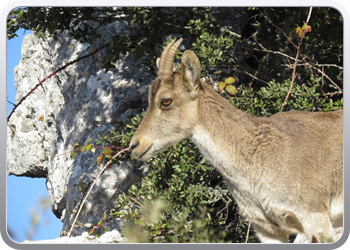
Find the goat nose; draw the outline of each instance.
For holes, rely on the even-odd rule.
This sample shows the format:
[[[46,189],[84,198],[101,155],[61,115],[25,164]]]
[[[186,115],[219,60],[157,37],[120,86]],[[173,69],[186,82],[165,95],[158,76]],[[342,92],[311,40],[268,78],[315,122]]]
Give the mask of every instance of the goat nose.
[[[139,141],[135,141],[131,143],[130,145],[130,149],[131,153],[139,144]]]

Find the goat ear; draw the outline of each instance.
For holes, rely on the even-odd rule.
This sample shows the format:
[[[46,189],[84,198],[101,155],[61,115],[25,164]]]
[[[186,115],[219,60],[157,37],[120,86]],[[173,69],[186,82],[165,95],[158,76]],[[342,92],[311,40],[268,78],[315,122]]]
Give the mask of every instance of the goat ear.
[[[183,84],[188,84],[195,90],[199,87],[200,83],[200,78],[201,74],[200,63],[198,58],[195,54],[195,53],[189,50],[188,50],[183,53],[181,64],[182,64],[182,70]]]

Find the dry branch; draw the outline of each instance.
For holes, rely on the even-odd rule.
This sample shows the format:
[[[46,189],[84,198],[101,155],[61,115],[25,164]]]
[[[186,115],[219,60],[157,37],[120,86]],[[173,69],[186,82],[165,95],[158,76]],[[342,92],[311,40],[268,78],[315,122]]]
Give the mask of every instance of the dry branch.
[[[74,227],[82,209],[92,189],[96,183],[97,179],[102,175],[105,170],[109,168],[112,161],[122,153],[129,150],[129,148],[127,148],[120,151],[111,158],[105,166],[99,173],[92,182],[82,201],[79,206],[76,216],[73,222],[70,230],[68,234],[68,237],[71,237]]]
[[[87,55],[80,57],[77,59],[72,61],[61,67],[57,70],[53,72],[41,81],[33,88],[20,100],[18,104],[16,104],[13,110],[12,110],[7,118],[7,122],[8,122],[12,115],[18,107],[19,106],[20,106],[25,99],[29,96],[40,86],[48,79],[55,75],[59,72],[63,70],[69,66],[74,64],[75,63],[94,55],[94,54],[103,49],[107,47],[109,45],[107,42],[107,44],[99,48]]]
[[[306,32],[308,31],[304,30],[301,32],[303,32],[301,37],[299,43],[297,50],[297,53],[295,59],[293,71],[291,85],[286,97],[280,109],[280,112],[282,112],[283,108],[285,105],[287,101],[292,90],[295,78],[296,69],[298,57],[299,57],[300,47],[301,45]],[[310,7],[310,9],[308,17],[306,23],[307,24],[310,18],[312,10],[312,7]]]

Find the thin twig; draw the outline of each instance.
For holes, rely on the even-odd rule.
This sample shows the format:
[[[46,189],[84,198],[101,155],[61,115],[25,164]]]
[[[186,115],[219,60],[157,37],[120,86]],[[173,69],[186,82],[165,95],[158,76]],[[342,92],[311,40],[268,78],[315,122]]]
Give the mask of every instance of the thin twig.
[[[306,23],[310,23],[309,22],[311,15],[313,7],[310,7],[309,13],[307,19]]]
[[[82,201],[76,214],[76,216],[73,222],[70,230],[68,234],[68,238],[72,236],[71,235],[77,220],[82,209],[92,189],[96,183],[97,180],[104,171],[109,168],[109,166],[113,160],[117,157],[122,153],[129,150],[129,148],[127,148],[120,151],[112,157],[102,170],[99,173],[95,178],[90,186],[89,190],[87,191],[83,200]]]
[[[315,64],[312,66],[319,67],[336,67],[340,69],[341,70],[343,70],[343,67],[333,64]],[[307,62],[305,63],[298,63],[297,66],[310,66],[311,64]],[[289,66],[291,65],[284,64],[280,65],[283,66],[291,67]],[[267,51],[265,52],[270,52],[275,53],[274,51]],[[282,54],[284,53],[279,53]]]
[[[256,80],[257,80],[266,84],[267,84],[269,83],[265,81],[260,79],[246,71],[243,70],[242,72]]]
[[[297,64],[300,65],[307,65],[311,67],[316,70],[324,76],[335,86],[340,90],[342,90],[339,86],[332,81],[328,76],[319,69],[315,68],[315,66],[321,67],[324,66],[333,67],[337,67],[342,70],[344,68],[334,64],[320,64],[312,65],[304,60],[306,59],[304,57],[303,60],[306,63],[304,64]],[[262,45],[258,42],[257,43],[263,50],[263,51],[276,54],[281,55],[290,59],[296,60],[295,59],[297,58],[294,58],[288,55],[278,51],[272,51],[267,49]],[[309,15],[308,16],[307,20],[309,20],[311,15],[312,7],[310,7]],[[271,24],[272,24],[278,28],[277,26],[273,24],[271,20],[269,20]],[[285,33],[285,35],[289,40],[289,38]],[[261,12],[262,16],[264,14],[259,10]],[[257,49],[253,49],[258,51],[260,51]],[[279,31],[283,32],[282,30]],[[269,18],[267,17],[266,17],[267,19]],[[298,49],[300,49],[299,46]],[[300,61],[302,60],[297,60]],[[308,24],[308,21],[307,22]]]
[[[273,23],[271,19],[265,15],[264,14],[258,7],[257,10],[261,13],[263,17],[267,19],[270,23],[271,24],[281,32],[289,41],[295,48],[297,48],[296,44],[294,44],[292,40],[283,30]]]
[[[16,106],[16,104],[12,103],[12,102],[8,100],[6,101],[14,106]]]
[[[263,51],[275,54],[278,54],[293,60],[294,60],[296,59],[288,55],[278,51],[275,51],[269,50],[264,47],[260,43],[256,43],[263,49]],[[254,48],[254,50],[261,51],[258,49]],[[302,60],[297,60],[300,61]]]
[[[129,196],[126,196],[129,198],[140,205],[142,207],[144,206],[139,202],[133,198]]]
[[[94,54],[103,49],[107,47],[109,45],[108,43],[103,46],[90,53],[87,55],[80,57],[79,58],[68,63],[57,70],[53,72],[41,81],[33,88],[29,91],[26,96],[23,97],[10,113],[8,117],[7,118],[7,123],[15,111],[22,103],[25,99],[29,96],[40,86],[48,79],[55,75],[59,72],[63,70],[69,66],[79,61],[87,58],[94,55]]]
[[[339,92],[331,93],[324,94],[324,96],[332,95],[331,96],[333,95],[340,94],[344,93],[341,91],[340,91]]]
[[[322,74],[322,76],[327,78],[333,85],[341,91],[343,91],[330,77],[321,70],[317,68],[311,64],[307,62],[302,64],[297,64],[297,66],[308,66],[312,68],[321,74]],[[292,66],[285,64],[281,66],[284,66],[292,68]],[[320,66],[318,65],[317,65],[315,66]]]
[[[234,36],[238,38],[241,38],[241,35],[238,34],[229,30],[226,30],[227,32]]]
[[[299,45],[297,52],[297,54],[295,60],[292,76],[292,80],[291,83],[290,88],[284,101],[280,109],[280,112],[282,112],[283,108],[285,105],[287,101],[292,90],[295,78],[297,59],[299,55],[300,47]],[[301,39],[301,40],[299,44],[301,44],[302,38]]]
[[[41,85],[48,79],[55,75],[56,75],[56,71],[55,71],[52,73],[40,82],[32,89],[27,94],[27,95],[23,97],[10,113],[7,119],[7,123],[8,122],[10,118],[17,108],[19,106],[20,106],[23,101],[30,95]]]
[[[14,136],[15,132],[9,124],[7,122],[7,125],[10,129],[12,132]]]
[[[342,92],[343,91],[335,82],[331,80],[329,76],[324,73],[324,72],[317,68],[316,68],[311,65],[310,66],[316,70],[329,80],[330,82]]]
[[[325,67],[323,66],[328,67],[336,67],[342,70],[343,70],[343,67],[340,66],[335,64],[315,64],[315,66],[321,67]]]
[[[249,234],[251,225],[249,221],[249,223],[247,233],[246,239],[245,243],[247,243],[249,238]]]
[[[256,76],[258,72],[257,70],[254,75],[250,84],[249,85],[249,90],[250,90],[254,80],[256,79]]]
[[[280,109],[280,112],[282,112],[283,108],[285,105],[292,90],[295,78],[296,69],[298,57],[299,57],[300,47],[301,45],[306,32],[306,30],[303,30],[303,33],[301,38],[297,49],[297,53],[295,59],[293,71],[291,85],[286,97]],[[310,7],[309,15],[308,16],[307,20],[309,20],[311,15],[312,7]],[[306,24],[308,23],[307,21]]]

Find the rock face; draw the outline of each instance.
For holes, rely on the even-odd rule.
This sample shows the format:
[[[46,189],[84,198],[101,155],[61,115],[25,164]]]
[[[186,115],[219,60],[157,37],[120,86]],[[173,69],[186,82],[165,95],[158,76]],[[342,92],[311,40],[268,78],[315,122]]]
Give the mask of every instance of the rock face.
[[[98,134],[104,135],[114,128],[109,122],[113,120],[123,119],[132,114],[140,113],[147,105],[148,86],[153,79],[142,68],[142,59],[135,62],[132,54],[125,54],[119,61],[115,62],[116,69],[106,72],[99,65],[107,50],[102,50],[95,55],[72,65],[46,81],[39,87],[20,105],[8,122],[16,126],[16,134],[12,139],[9,127],[7,133],[7,159],[8,175],[35,177],[43,177],[47,179],[47,187],[54,214],[64,223],[63,228],[70,228],[74,216],[66,211],[68,209],[75,211],[82,196],[77,185],[82,182],[88,184],[101,169],[96,165],[97,149],[95,154],[88,152],[81,153],[71,161],[69,151],[73,150],[73,143],[77,142],[82,146],[88,138],[93,138],[91,144],[95,142]],[[22,59],[15,69],[16,103],[43,79],[59,68],[71,61],[90,53],[111,40],[112,36],[117,34],[122,35],[128,32],[124,23],[116,22],[101,30],[102,42],[91,46],[71,38],[66,34],[60,35],[58,42],[50,38],[40,39],[32,34],[25,36],[22,47]],[[145,174],[145,170],[139,171],[139,166],[132,166],[126,162],[108,169],[97,183],[86,203],[86,209],[81,213],[79,220],[84,223],[96,223],[101,220],[104,212],[116,205],[118,194],[127,189]],[[120,229],[123,221],[113,220],[105,225],[111,229]],[[88,228],[75,228],[73,235],[80,235]]]
[[[112,230],[114,231],[107,232],[103,234],[100,238],[97,238],[93,236],[88,235],[88,233],[84,232],[81,236],[71,237],[64,236],[59,238],[50,240],[32,241],[27,240],[22,243],[24,244],[29,244],[33,243],[38,244],[58,244],[67,243],[72,244],[77,243],[81,244],[82,243],[104,243],[102,244],[109,243],[123,243],[125,242],[125,238],[123,238],[117,230]]]

